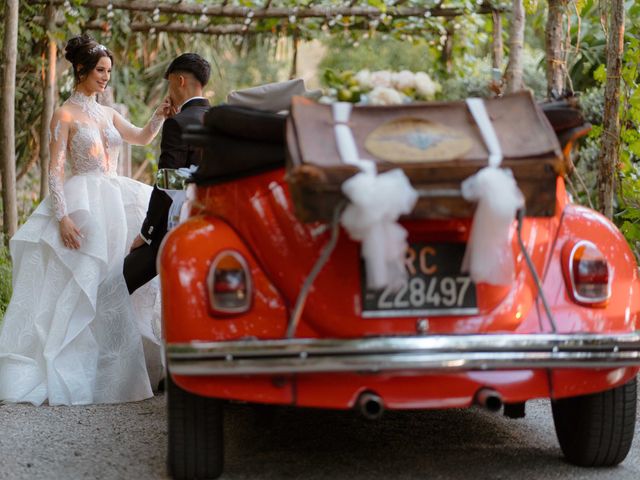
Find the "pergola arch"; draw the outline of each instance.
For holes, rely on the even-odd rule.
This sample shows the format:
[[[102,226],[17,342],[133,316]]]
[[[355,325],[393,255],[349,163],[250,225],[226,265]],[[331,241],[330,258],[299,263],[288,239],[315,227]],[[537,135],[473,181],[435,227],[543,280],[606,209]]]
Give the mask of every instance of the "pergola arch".
[[[419,30],[435,18],[453,18],[470,14],[499,14],[508,10],[506,1],[457,2],[468,6],[444,6],[444,1],[386,0],[309,0],[302,2],[287,0],[248,0],[241,6],[227,0],[220,0],[216,3],[200,1],[176,1],[131,0],[87,0],[79,6],[90,9],[100,17],[87,22],[85,28],[103,30],[109,26],[104,24],[112,11],[120,10],[128,12],[134,16],[130,22],[130,30],[140,32],[159,31],[179,33],[200,33],[217,35],[240,34],[250,31],[267,32],[273,30],[274,20],[279,22],[278,27],[288,26],[294,29],[306,20],[324,20],[332,28],[340,29],[345,26],[360,25],[374,26],[383,30],[393,28],[394,19],[411,19]],[[35,4],[46,4],[54,7],[74,8],[68,0],[31,0]],[[139,14],[147,15],[143,20],[134,18]]]
[[[67,20],[61,14],[66,10],[73,9],[87,19],[81,23],[82,30],[96,30],[107,32],[111,30],[110,20],[118,11],[128,14],[127,27],[130,31],[151,34],[158,32],[215,35],[285,34],[295,39],[293,61],[297,58],[297,40],[310,32],[320,32],[324,35],[346,30],[388,33],[399,32],[405,35],[422,35],[434,30],[438,19],[449,19],[472,14],[490,15],[496,24],[501,24],[501,16],[513,4],[511,0],[487,0],[480,2],[468,0],[453,2],[437,0],[236,0],[28,0],[30,7],[42,7],[42,14],[32,19],[44,28],[48,41],[44,63],[43,84],[44,107],[40,127],[40,145],[47,145],[48,126],[55,101],[57,46],[55,30]],[[47,149],[40,151],[41,182],[40,199],[47,194],[49,159]],[[12,205],[10,197],[15,198],[15,170],[12,177],[4,180],[7,185],[13,184],[13,189],[3,189],[4,206]],[[10,236],[17,227],[17,213],[5,215],[4,230]],[[2,159],[2,165],[15,164],[15,154]],[[501,48],[493,48],[494,62],[502,56]],[[0,141],[15,145],[15,133]],[[4,118],[5,125],[16,122],[14,118]],[[501,39],[494,38],[494,47],[502,45]],[[494,35],[501,35],[501,28],[494,28]],[[8,102],[16,101],[13,97],[4,99]],[[15,76],[12,80],[15,90]],[[295,72],[295,62],[291,68]]]

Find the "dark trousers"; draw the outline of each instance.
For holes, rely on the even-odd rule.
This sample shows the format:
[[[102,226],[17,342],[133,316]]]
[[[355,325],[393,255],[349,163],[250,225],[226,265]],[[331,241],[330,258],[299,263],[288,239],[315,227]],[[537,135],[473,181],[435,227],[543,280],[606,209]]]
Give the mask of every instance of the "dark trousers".
[[[158,252],[158,248],[152,245],[145,244],[129,253],[124,260],[123,273],[128,290],[130,294],[151,280],[157,275],[156,264],[156,260]]]

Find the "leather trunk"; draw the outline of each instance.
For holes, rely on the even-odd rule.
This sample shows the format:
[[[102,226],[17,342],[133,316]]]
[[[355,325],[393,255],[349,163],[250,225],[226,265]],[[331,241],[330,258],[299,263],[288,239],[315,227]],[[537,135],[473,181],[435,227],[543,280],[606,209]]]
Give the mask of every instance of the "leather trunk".
[[[360,158],[375,160],[379,173],[395,168],[402,168],[419,194],[419,199],[410,218],[464,218],[473,216],[475,205],[463,199],[460,192],[461,182],[487,165],[489,154],[478,128],[464,101],[444,102],[415,103],[390,106],[354,106],[349,123],[356,142]],[[548,120],[529,92],[521,92],[514,94],[485,100],[486,109],[496,132],[503,154],[502,168],[510,168],[525,198],[526,216],[550,216],[554,214],[556,195],[556,175],[564,175],[566,167],[559,142]],[[342,163],[336,144],[331,106],[316,103],[301,97],[295,97],[286,127],[287,151],[287,176],[297,215],[302,221],[329,221],[335,208],[344,198],[341,189],[342,183],[358,171],[356,167]],[[437,126],[448,135],[465,139],[466,150],[455,153],[457,142],[449,143],[449,150],[440,149],[440,153],[447,158],[432,157],[425,161],[389,159],[389,152],[384,159],[364,146],[379,126],[409,119]]]

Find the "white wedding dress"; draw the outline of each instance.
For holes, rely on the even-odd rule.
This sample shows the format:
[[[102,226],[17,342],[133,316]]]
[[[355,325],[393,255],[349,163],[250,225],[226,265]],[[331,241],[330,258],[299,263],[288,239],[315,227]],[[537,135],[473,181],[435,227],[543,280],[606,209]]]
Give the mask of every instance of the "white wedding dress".
[[[130,143],[148,143],[161,127],[162,117],[157,116],[143,129],[131,125],[112,109],[98,104],[94,98],[75,92],[56,113],[52,122],[50,196],[45,199],[9,242],[13,263],[13,296],[4,318],[0,335],[0,400],[35,404],[66,405],[136,401],[151,397],[164,372],[161,347],[158,283],[156,279],[129,296],[122,273],[123,260],[144,219],[152,188],[147,185],[116,174],[118,152],[124,140]],[[81,246],[78,250],[66,248],[61,239],[58,220],[68,214],[82,233]],[[65,162],[73,175],[65,182]]]

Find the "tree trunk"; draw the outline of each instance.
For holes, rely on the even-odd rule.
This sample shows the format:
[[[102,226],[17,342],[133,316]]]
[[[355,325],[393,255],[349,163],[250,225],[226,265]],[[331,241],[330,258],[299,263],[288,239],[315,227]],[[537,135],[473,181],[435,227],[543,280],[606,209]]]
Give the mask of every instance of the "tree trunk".
[[[620,79],[622,67],[622,58],[624,35],[624,23],[625,19],[624,0],[611,0],[608,6],[609,20],[608,24],[609,32],[607,43],[607,79],[605,89],[605,96],[603,122],[603,132],[599,157],[598,184],[598,203],[601,212],[611,220],[613,217],[613,204],[615,188],[615,174],[619,156],[620,136],[619,111]]]
[[[48,146],[49,126],[53,114],[55,99],[57,47],[55,39],[53,36],[55,11],[54,6],[48,5],[46,11],[47,33],[47,49],[46,72],[44,77],[43,92],[44,104],[41,118],[40,141],[40,166],[41,170],[40,193],[40,200],[44,199],[48,193],[49,167],[49,150]]]
[[[298,30],[294,30],[292,37],[293,49],[293,53],[290,72],[289,79],[297,78],[298,64],[298,59],[299,39]]]
[[[522,60],[524,40],[525,16],[523,0],[513,0],[512,13],[512,17],[509,36],[509,60],[505,75],[506,84],[505,93],[512,93],[521,90],[525,87],[523,80],[523,60]]]
[[[40,135],[36,128],[34,124],[30,128],[30,133],[34,143],[34,146],[32,150],[32,154],[28,161],[24,164],[16,176],[16,182],[20,182],[23,177],[28,174],[31,169],[38,161],[41,149],[40,142]]]
[[[449,74],[452,72],[453,67],[452,60],[452,56],[454,44],[454,35],[455,33],[454,24],[450,21],[446,27],[446,38],[442,53],[442,61],[446,72]]]
[[[493,27],[492,54],[492,64],[493,68],[502,71],[502,67],[504,52],[503,41],[502,36],[503,32],[502,25],[502,17],[500,11],[492,11]]]
[[[15,88],[18,24],[19,4],[18,0],[5,0],[4,17],[4,34],[2,63],[0,67],[2,71],[1,79],[2,97],[0,107],[0,120],[2,124],[0,128],[0,154],[2,177],[3,223],[3,231],[5,235],[5,243],[16,232],[18,219],[17,210],[16,183],[15,138]]]
[[[566,52],[564,51],[563,22],[568,2],[568,0],[548,0],[548,14],[545,37],[546,57],[547,69],[546,73],[547,81],[547,94],[548,98],[558,98],[562,96],[564,92],[565,77],[566,73]]]

